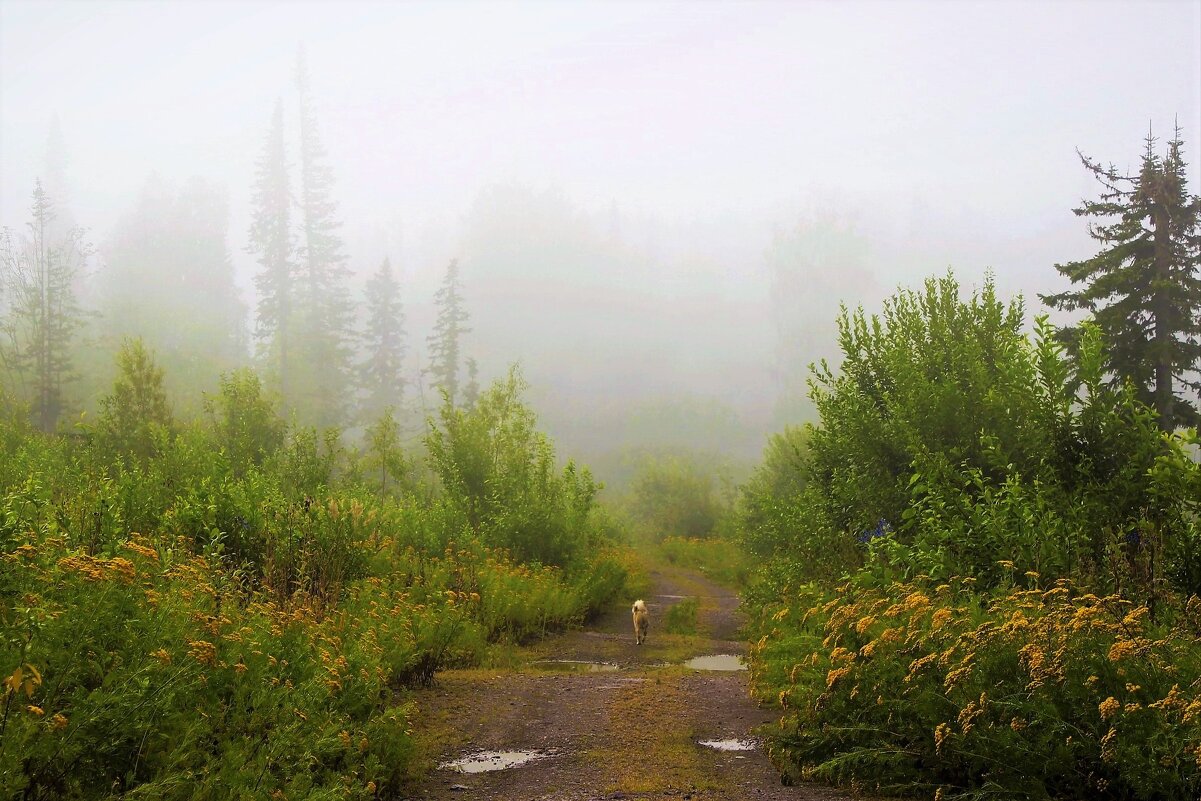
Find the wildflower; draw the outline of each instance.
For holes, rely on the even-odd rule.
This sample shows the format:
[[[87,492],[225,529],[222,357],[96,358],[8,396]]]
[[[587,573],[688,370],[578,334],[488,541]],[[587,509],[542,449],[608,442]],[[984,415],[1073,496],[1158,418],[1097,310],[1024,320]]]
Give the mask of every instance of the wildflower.
[[[375,794],[377,787],[375,781],[369,781],[366,785],[366,790],[368,793]]]
[[[1118,639],[1109,650],[1108,657],[1111,662],[1116,662],[1128,656],[1136,655],[1138,649],[1136,644],[1133,641],[1125,639]]]
[[[906,611],[914,612],[915,611],[923,611],[930,606],[930,600],[926,595],[920,592],[913,592],[904,599],[904,607]]]
[[[1101,757],[1103,761],[1108,762],[1113,760],[1115,756],[1115,742],[1117,738],[1117,730],[1111,727],[1101,741]]]
[[[934,736],[936,749],[936,753],[941,754],[943,745],[946,740],[951,734],[951,730],[950,725],[944,722],[938,724],[934,731]]]
[[[342,742],[343,746],[349,748],[351,744],[351,736],[347,730],[342,730],[339,735],[340,741]]]
[[[850,666],[843,667],[830,670],[827,675],[827,689],[832,689],[836,682],[850,673],[852,669]]]
[[[164,648],[160,648],[150,654],[150,655],[156,658],[164,665],[169,664],[172,660],[171,654]]]
[[[215,645],[206,641],[198,640],[189,642],[190,649],[188,655],[202,664],[212,666],[216,664],[217,650]]]
[[[1178,708],[1184,708],[1184,703],[1179,694],[1179,685],[1175,684],[1170,690],[1166,696],[1162,699],[1149,705],[1152,708],[1168,711]]]
[[[829,658],[831,663],[834,664],[845,661],[849,662],[854,660],[856,654],[841,646],[837,646],[831,653]]]
[[[970,665],[953,670],[947,674],[944,683],[945,689],[950,690],[969,676],[973,670]]]
[[[1014,716],[1010,722],[1010,728],[1016,732],[1020,732],[1026,728],[1028,724],[1024,719]]]
[[[1099,704],[1098,709],[1101,716],[1102,720],[1108,720],[1114,716],[1121,708],[1120,703],[1114,697],[1110,696],[1104,701]]]
[[[1142,619],[1148,615],[1150,611],[1148,606],[1144,605],[1133,609],[1125,615],[1122,621],[1122,625],[1126,627],[1135,627],[1141,625]]]
[[[44,711],[42,708],[35,705],[27,705],[27,711],[31,714],[35,716],[40,717],[44,715]]]
[[[146,558],[156,561],[159,559],[158,553],[155,549],[132,540],[123,544],[123,548]]]
[[[893,531],[890,523],[881,517],[874,528],[866,530],[857,535],[857,541],[861,544],[868,544],[873,540],[889,535]]]
[[[1000,560],[997,564],[1001,567],[1010,570],[1016,569],[1015,568],[1014,562],[1010,560]]]
[[[60,731],[68,725],[68,718],[60,713],[57,713],[47,721],[53,730]]]
[[[944,607],[937,610],[931,617],[930,625],[932,630],[937,630],[950,621],[953,615],[950,609]]]
[[[243,661],[239,660],[239,662],[234,665],[234,669],[239,675],[245,673],[247,669],[247,667]]]
[[[106,566],[110,573],[116,578],[126,583],[131,583],[136,576],[136,569],[132,562],[122,557],[115,557],[108,560]]]

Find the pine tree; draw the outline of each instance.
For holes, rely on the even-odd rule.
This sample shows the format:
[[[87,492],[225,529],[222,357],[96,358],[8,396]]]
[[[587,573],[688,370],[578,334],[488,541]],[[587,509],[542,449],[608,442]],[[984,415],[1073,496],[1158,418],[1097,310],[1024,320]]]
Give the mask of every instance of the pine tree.
[[[76,277],[90,252],[80,229],[72,229],[57,237],[52,234],[55,216],[52,204],[39,179],[35,184],[28,235],[16,243],[7,228],[0,240],[0,309],[3,313],[0,323],[3,340],[0,344],[0,362],[15,384],[22,387],[31,404],[34,417],[42,431],[52,432],[64,407],[64,385],[74,377],[71,355],[72,338],[84,319],[73,290]]]
[[[458,380],[462,335],[471,331],[463,325],[470,319],[464,305],[459,282],[458,260],[452,260],[448,265],[443,284],[434,297],[438,312],[434,332],[427,340],[430,347],[430,364],[427,371],[434,379],[433,384],[444,392],[453,406],[458,390]]]
[[[1099,201],[1084,200],[1075,215],[1102,219],[1089,225],[1089,234],[1105,248],[1088,260],[1056,265],[1057,270],[1082,288],[1041,297],[1046,304],[1064,310],[1084,309],[1092,313],[1108,344],[1108,369],[1114,382],[1131,381],[1142,399],[1156,410],[1160,427],[1166,431],[1198,421],[1197,407],[1177,394],[1177,387],[1198,391],[1201,385],[1195,378],[1201,356],[1201,198],[1189,195],[1179,126],[1164,159],[1155,154],[1155,136],[1148,134],[1138,175],[1121,175],[1114,166],[1104,167],[1080,153],[1082,161],[1103,187]],[[1078,328],[1067,328],[1064,333],[1069,340],[1078,335]]]
[[[258,297],[255,336],[261,346],[265,348],[278,375],[280,392],[286,404],[291,401],[292,379],[292,336],[295,295],[294,263],[295,249],[291,228],[291,206],[292,200],[285,144],[282,100],[277,100],[267,140],[257,166],[256,182],[253,192],[253,206],[248,251],[257,257],[260,268],[255,280]]]
[[[341,239],[337,233],[340,223],[336,220],[337,204],[332,198],[333,173],[326,161],[326,153],[318,138],[317,125],[311,101],[307,65],[302,51],[298,58],[296,81],[299,103],[301,244],[299,254],[299,327],[297,341],[310,372],[304,377],[305,416],[320,427],[339,426],[345,421],[346,388],[349,383],[352,353],[350,347],[352,308],[346,283],[349,273]]]
[[[480,387],[478,379],[478,364],[475,358],[470,357],[466,359],[466,369],[468,382],[464,390],[464,405],[469,409],[473,408],[479,396],[480,391]]]
[[[394,278],[389,260],[385,258],[376,274],[368,281],[366,289],[367,317],[367,328],[363,336],[366,354],[365,360],[360,367],[360,383],[364,396],[361,419],[374,420],[387,408],[401,406],[405,387],[402,370],[406,348],[404,324],[405,320],[398,281]]]
[[[68,178],[69,158],[58,115],[54,114],[51,118],[44,157],[45,176],[43,186],[47,196],[54,208],[55,214],[50,230],[55,239],[61,240],[77,227],[70,208],[71,202],[70,183]]]

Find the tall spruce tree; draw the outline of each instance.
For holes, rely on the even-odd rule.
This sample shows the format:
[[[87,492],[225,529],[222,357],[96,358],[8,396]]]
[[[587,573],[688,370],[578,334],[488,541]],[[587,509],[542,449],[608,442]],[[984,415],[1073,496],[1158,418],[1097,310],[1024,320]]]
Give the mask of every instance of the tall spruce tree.
[[[1109,368],[1113,382],[1131,381],[1144,401],[1156,410],[1160,427],[1166,431],[1198,421],[1197,405],[1178,394],[1180,390],[1201,390],[1197,377],[1201,352],[1201,198],[1188,195],[1183,140],[1178,126],[1163,159],[1155,151],[1156,138],[1148,133],[1140,169],[1136,175],[1123,175],[1112,165],[1105,167],[1080,153],[1083,164],[1103,187],[1098,201],[1085,200],[1074,214],[1101,220],[1089,223],[1089,234],[1105,248],[1091,259],[1056,265],[1056,269],[1081,288],[1040,297],[1055,309],[1090,311],[1107,339]],[[1063,331],[1070,340],[1079,333],[1075,327]]]
[[[64,387],[74,376],[71,354],[73,336],[84,320],[73,289],[76,277],[90,252],[81,229],[74,228],[55,236],[53,205],[39,180],[35,182],[28,233],[15,242],[10,231],[4,230],[0,242],[0,362],[13,386],[19,387],[30,404],[35,422],[44,431],[53,431],[64,408]]]
[[[457,260],[452,260],[448,265],[442,285],[434,297],[438,313],[433,334],[427,338],[430,350],[430,364],[427,371],[433,378],[433,385],[445,392],[453,406],[457,395],[461,348],[461,336],[471,331],[465,325],[469,318],[462,295],[459,280],[459,269]]]
[[[294,273],[295,246],[291,228],[291,192],[284,134],[284,116],[282,100],[277,100],[266,142],[258,163],[253,194],[253,206],[248,251],[256,256],[260,269],[254,278],[258,296],[255,330],[255,337],[277,376],[281,395],[287,405],[292,402],[292,335],[295,300]]]
[[[365,358],[359,369],[360,385],[364,395],[360,418],[365,421],[377,419],[386,409],[399,407],[403,399],[405,386],[402,370],[406,348],[404,324],[405,320],[398,281],[394,277],[389,259],[385,258],[376,274],[369,279],[366,287],[367,327],[363,335]]]
[[[340,426],[345,422],[347,388],[351,375],[351,324],[353,313],[347,286],[349,272],[341,238],[337,233],[340,223],[336,220],[337,205],[332,196],[333,174],[318,136],[316,119],[311,100],[307,64],[302,50],[298,57],[296,79],[299,107],[300,224],[298,333],[297,344],[302,349],[306,374],[301,388],[303,417],[320,427]]]

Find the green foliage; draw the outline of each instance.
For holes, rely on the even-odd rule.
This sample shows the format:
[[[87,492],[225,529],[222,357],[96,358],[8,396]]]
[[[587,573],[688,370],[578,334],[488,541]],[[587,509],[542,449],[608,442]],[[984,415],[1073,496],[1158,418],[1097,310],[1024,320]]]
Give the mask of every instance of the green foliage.
[[[431,465],[442,483],[448,503],[466,522],[472,532],[490,545],[508,549],[520,560],[562,566],[570,565],[597,540],[593,514],[597,486],[588,471],[569,462],[560,472],[548,437],[537,431],[535,415],[519,396],[525,385],[516,370],[484,391],[470,409],[456,408],[447,393],[437,425],[432,424],[426,439]]]
[[[1033,573],[1023,577],[1008,566],[1009,585],[982,596],[970,577],[935,585],[927,583],[878,585],[866,578],[829,590],[788,578],[786,570],[751,593],[764,601],[750,626],[761,638],[752,653],[755,693],[782,714],[773,734],[774,752],[788,773],[805,778],[857,783],[884,793],[941,793],[941,798],[1012,798],[1193,799],[1201,789],[1201,648],[1196,637],[1201,609],[1194,599],[1172,624],[1152,622],[1149,608],[1121,597],[1086,594],[1066,580],[1048,583]]]
[[[691,597],[679,601],[668,608],[663,621],[664,631],[669,634],[690,635],[696,635],[698,628],[699,599]]]
[[[359,365],[359,383],[364,394],[359,416],[364,419],[371,419],[386,412],[390,415],[392,408],[401,404],[404,396],[405,385],[402,369],[406,348],[404,324],[405,320],[399,284],[394,277],[390,262],[386,257],[381,264],[378,272],[369,279],[366,288],[367,322],[363,337],[366,354],[364,361]]]
[[[53,431],[65,407],[64,386],[76,377],[72,357],[73,340],[84,319],[74,294],[75,283],[90,251],[81,229],[59,230],[52,201],[38,180],[35,184],[28,235],[15,242],[7,228],[0,233],[0,374],[10,386],[21,390],[39,427],[44,431]]]
[[[391,406],[385,408],[380,418],[366,429],[366,454],[363,464],[366,480],[373,485],[377,485],[380,492],[404,489],[410,487],[413,465],[405,456],[401,447],[399,425],[395,419]]]
[[[647,533],[656,539],[672,536],[703,537],[713,535],[725,510],[714,486],[714,475],[691,459],[678,456],[647,457],[643,459],[631,485],[633,513]]]
[[[708,577],[726,586],[737,588],[746,586],[756,562],[747,556],[739,544],[723,537],[693,538],[667,537],[658,544],[658,550],[667,562],[699,570]]]
[[[119,372],[111,393],[101,401],[101,412],[96,434],[111,453],[131,462],[144,463],[162,449],[174,426],[174,422],[163,384],[163,370],[156,364],[153,356],[140,338],[123,341],[116,358]]]
[[[246,367],[221,376],[218,395],[205,399],[204,406],[213,427],[214,435],[228,457],[235,475],[242,475],[250,468],[259,466],[283,446],[287,426],[279,416],[275,401],[266,395],[260,379],[256,373]]]
[[[1084,309],[1093,314],[1108,343],[1105,365],[1115,385],[1131,382],[1140,400],[1157,411],[1159,426],[1170,432],[1179,424],[1196,424],[1199,418],[1194,402],[1178,395],[1177,389],[1197,391],[1201,386],[1195,379],[1201,352],[1201,197],[1189,196],[1185,146],[1178,127],[1163,159],[1155,151],[1156,138],[1149,134],[1138,175],[1123,175],[1080,154],[1083,164],[1103,187],[1099,201],[1084,201],[1075,214],[1104,220],[1089,226],[1089,234],[1105,248],[1090,259],[1055,266],[1057,270],[1081,288],[1041,297],[1048,305],[1067,310]],[[1081,335],[1079,327],[1067,327],[1063,338],[1074,343]]]
[[[1081,323],[1073,362],[1045,318],[1036,319],[1033,340],[1022,334],[1021,303],[1000,303],[990,282],[966,301],[950,275],[891,298],[880,317],[843,313],[839,321],[844,360],[838,374],[823,364],[811,383],[821,425],[775,439],[739,502],[740,540],[769,559],[745,597],[758,643],[751,650],[755,692],[781,706],[782,721],[771,737],[774,758],[790,775],[867,784],[884,793],[941,791],[942,797],[1195,798],[1201,742],[1201,666],[1194,595],[1201,590],[1197,519],[1201,476],[1193,432],[1165,436],[1133,385],[1108,383],[1105,343],[1098,325]]]
[[[433,385],[444,393],[450,404],[454,404],[458,395],[462,336],[471,330],[465,326],[470,317],[466,309],[459,278],[459,266],[457,260],[452,260],[448,265],[443,283],[435,295],[435,303],[438,310],[434,331],[427,339],[430,355],[429,373],[433,379]]]
[[[428,682],[439,668],[481,664],[493,643],[521,642],[578,621],[623,591],[631,562],[628,552],[598,547],[602,521],[591,520],[592,485],[585,472],[555,471],[548,441],[522,425],[488,427],[519,414],[515,379],[483,398],[478,411],[490,421],[470,447],[521,446],[494,465],[484,486],[497,489],[496,505],[479,507],[478,532],[468,523],[463,496],[424,491],[396,494],[353,477],[335,431],[321,438],[310,428],[288,434],[255,376],[243,372],[223,377],[221,394],[208,399],[208,421],[187,425],[173,424],[161,388],[161,375],[140,343],[130,343],[123,352],[122,376],[93,438],[40,436],[18,412],[0,416],[0,681],[0,790],[5,796],[103,798],[115,793],[166,799],[209,797],[369,798],[397,796],[420,763],[410,731],[414,708],[405,701],[405,687]],[[570,560],[571,571],[515,560],[541,543],[519,538],[529,520]]]

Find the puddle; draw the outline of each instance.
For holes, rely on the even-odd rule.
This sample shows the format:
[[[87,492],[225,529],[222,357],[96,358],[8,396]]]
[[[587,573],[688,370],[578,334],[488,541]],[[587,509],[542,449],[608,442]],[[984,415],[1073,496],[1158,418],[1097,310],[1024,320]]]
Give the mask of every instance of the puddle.
[[[542,670],[569,672],[616,672],[620,669],[618,665],[609,663],[583,660],[539,660],[530,664]]]
[[[730,654],[719,654],[692,658],[685,662],[683,666],[696,670],[721,671],[735,671],[746,670],[746,666],[741,656]]]
[[[747,751],[754,750],[758,745],[757,741],[753,739],[726,739],[722,740],[705,740],[699,741],[699,745],[721,751]]]
[[[652,597],[659,598],[677,600],[684,600],[690,596],[680,595],[659,594]]]
[[[437,766],[441,770],[450,770],[470,774],[497,771],[520,766],[530,762],[555,756],[559,753],[554,750],[523,750],[521,751],[482,751],[470,753],[456,760],[442,763]]]

